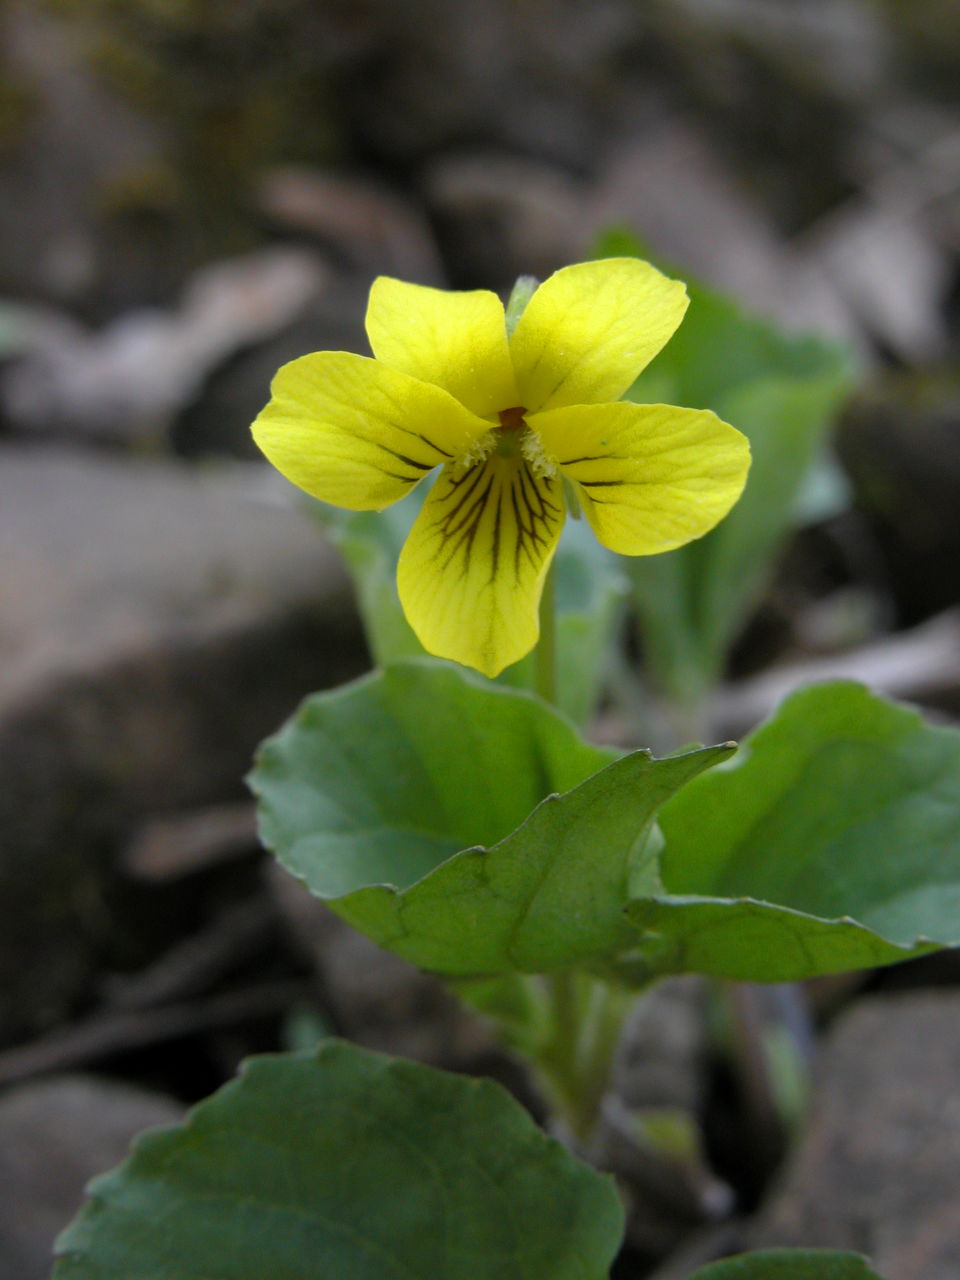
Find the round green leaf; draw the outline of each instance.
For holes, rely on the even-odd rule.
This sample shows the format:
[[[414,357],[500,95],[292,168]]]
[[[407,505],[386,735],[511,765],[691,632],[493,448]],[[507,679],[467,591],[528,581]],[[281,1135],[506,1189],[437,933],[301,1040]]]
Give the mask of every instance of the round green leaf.
[[[717,1262],[697,1271],[689,1280],[883,1280],[870,1267],[866,1259],[856,1254],[823,1250],[796,1250],[782,1249],[747,1254]]]
[[[328,1042],[313,1053],[252,1059],[238,1079],[193,1110],[185,1126],[143,1135],[125,1164],[91,1185],[92,1200],[59,1239],[55,1280],[314,1280],[465,1280],[602,1280],[622,1236],[622,1212],[614,1186],[543,1134],[524,1110],[498,1085],[387,1058],[340,1042]]]
[[[250,782],[260,801],[262,837],[287,868],[352,924],[377,942],[427,969],[458,976],[551,971],[610,954],[636,941],[622,910],[631,896],[656,884],[655,867],[644,860],[644,841],[660,806],[690,778],[731,752],[727,746],[658,761],[639,751],[609,764],[611,753],[585,744],[567,721],[531,696],[481,681],[448,664],[423,661],[400,664],[336,692],[311,697],[288,725],[262,748]]]
[[[810,687],[789,698],[772,719],[747,740],[735,762],[691,783],[666,806],[660,818],[665,844],[661,865],[664,892],[632,903],[628,913],[644,933],[642,950],[656,968],[673,971],[690,970],[745,980],[782,981],[889,963],[960,941],[960,732],[928,726],[916,712],[881,699],[855,683],[839,682]]]

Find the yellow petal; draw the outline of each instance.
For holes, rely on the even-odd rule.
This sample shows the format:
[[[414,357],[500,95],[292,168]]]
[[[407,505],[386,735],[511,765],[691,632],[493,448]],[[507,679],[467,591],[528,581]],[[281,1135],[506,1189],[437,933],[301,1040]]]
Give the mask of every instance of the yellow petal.
[[[407,283],[382,276],[371,287],[365,326],[375,356],[390,367],[443,388],[476,414],[493,419],[502,410],[519,404],[507,342],[503,305],[497,295],[488,291],[452,292]]]
[[[470,666],[492,677],[533,649],[539,634],[538,608],[544,580],[564,521],[562,495],[558,478],[536,478],[521,455],[506,458],[496,453],[464,473],[445,467],[431,491],[402,551],[398,568],[398,588],[406,616],[424,647],[433,654]]]
[[[556,272],[536,290],[520,319],[510,343],[521,404],[531,411],[618,400],[653,356],[659,352],[678,327],[688,304],[684,285],[664,276],[648,263],[631,257],[576,264]]]
[[[253,435],[262,452],[287,478],[316,498],[352,510],[379,510],[400,499],[433,467],[463,456],[475,441],[487,432],[490,424],[476,417],[445,391],[388,368],[371,359],[344,352],[320,352],[302,357],[282,367],[272,383],[272,398],[253,424]]]
[[[668,551],[707,533],[730,509],[744,488],[750,460],[748,439],[709,411],[622,402],[608,405],[574,406],[529,416],[528,424],[539,436],[546,455],[558,463],[564,475],[575,484],[584,511],[599,541],[615,552],[634,556]]]

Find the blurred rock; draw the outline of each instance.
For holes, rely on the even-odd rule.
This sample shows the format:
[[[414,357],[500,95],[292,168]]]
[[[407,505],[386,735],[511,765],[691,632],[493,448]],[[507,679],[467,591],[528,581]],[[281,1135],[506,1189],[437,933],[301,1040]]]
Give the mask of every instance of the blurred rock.
[[[519,273],[530,273],[542,278],[566,263],[588,257],[601,233],[612,227],[628,226],[663,261],[770,313],[781,305],[789,252],[786,242],[703,131],[690,122],[670,118],[609,142],[596,160],[596,176],[589,184],[558,167],[507,152],[468,152],[445,155],[424,171],[424,194],[439,225],[448,259],[470,280],[484,280],[507,290]],[[823,285],[830,299],[820,310],[838,309],[835,296]],[[804,323],[811,310],[805,304],[793,326]]]
[[[370,278],[357,273],[336,273],[295,318],[276,333],[238,351],[209,372],[194,398],[179,411],[171,427],[171,445],[180,456],[193,458],[224,454],[235,457],[260,458],[248,427],[268,399],[270,384],[280,365],[316,350],[342,350],[370,354],[363,324]]]
[[[923,210],[912,169],[904,165],[872,183],[870,195],[848,199],[791,241],[775,227],[771,214],[749,189],[704,130],[687,121],[670,120],[611,148],[579,219],[581,243],[588,246],[605,227],[625,224],[640,234],[660,259],[738,299],[793,332],[808,329],[845,339],[866,355],[877,345],[905,360],[930,360],[942,352],[946,339],[946,306],[952,271],[950,255],[937,238],[933,219]]]
[[[366,38],[347,15],[309,0],[241,0],[225,8],[200,4],[158,4],[151,0],[90,0],[82,6],[59,0],[11,0],[4,4],[0,41],[33,109],[8,139],[0,136],[0,171],[5,197],[0,217],[3,245],[0,254],[0,287],[55,303],[76,305],[86,318],[100,320],[143,305],[168,305],[191,271],[209,260],[257,247],[264,231],[249,197],[253,174],[279,159],[320,164],[345,151],[334,116],[328,71],[342,58],[352,59]]]
[[[610,225],[628,224],[647,240],[662,258],[749,302],[770,299],[780,282],[784,245],[761,206],[747,195],[745,188],[701,130],[690,123],[670,120],[651,130],[624,140],[611,151],[598,176],[596,189],[591,199],[590,222],[597,232]]]
[[[881,552],[885,581],[895,601],[899,624],[913,624],[955,604],[960,596],[960,521],[957,517],[957,495],[960,489],[960,370],[950,364],[917,370],[892,371],[879,375],[852,400],[841,421],[837,442],[838,453],[852,481],[858,508],[865,514]]]
[[[30,312],[24,320],[19,355],[0,375],[0,411],[9,424],[20,430],[128,443],[162,440],[176,412],[195,398],[208,372],[238,350],[261,341],[288,325],[323,286],[326,274],[318,258],[303,249],[273,248],[206,267],[191,280],[176,312],[140,311],[125,314],[97,333],[89,333],[64,316]]]
[[[590,251],[585,239],[583,186],[559,168],[530,158],[498,152],[446,154],[427,167],[422,180],[425,198],[434,215],[447,256],[461,282],[485,281],[490,287],[507,292],[518,275],[531,274],[541,279]]]
[[[703,1104],[705,1062],[708,1046],[703,980],[697,977],[679,976],[659,982],[639,999],[625,1029],[623,1041],[615,1066],[614,1089],[628,1107],[673,1107],[696,1113]]]
[[[258,203],[264,214],[281,229],[314,237],[344,260],[351,269],[367,276],[387,274],[424,284],[443,285],[444,273],[428,223],[422,215],[397,193],[374,181],[305,167],[287,166],[267,170],[259,180]]]
[[[116,847],[148,815],[239,799],[254,748],[307,692],[357,674],[365,660],[344,572],[310,519],[280,503],[264,500],[265,470],[237,464],[205,472],[154,462],[121,462],[68,451],[7,449],[0,454],[0,807],[0,1041],[51,1025],[81,993],[99,953],[124,937],[122,896],[118,897]]]
[[[366,56],[337,76],[341,110],[362,153],[378,157],[392,167],[412,165],[439,151],[470,146],[497,147],[577,168],[589,165],[611,120],[612,85],[625,36],[637,26],[635,12],[621,0],[598,0],[587,7],[575,0],[535,0],[518,6],[510,0],[413,0],[400,6],[388,0],[353,0],[350,16],[371,35]]]
[[[960,1160],[960,1096],[956,1090],[960,1063],[960,995],[946,990],[934,993],[861,1000],[831,1032],[819,1065],[819,1086],[806,1133],[752,1236],[750,1247],[801,1246],[856,1250],[871,1256],[878,1273],[892,1280],[954,1280],[960,1248]]]
[[[180,1122],[183,1108],[171,1099],[129,1085],[78,1076],[64,1076],[18,1087],[0,1097],[0,1280],[47,1280],[51,1272],[54,1238],[81,1207],[85,1185],[91,1178],[112,1168],[126,1156],[130,1141],[145,1128]]]
[[[643,39],[637,46],[637,66],[673,107],[701,123],[718,153],[723,154],[786,234],[793,235],[850,194],[849,154],[852,140],[860,134],[862,111],[889,90],[889,50],[884,25],[870,0],[810,0],[802,6],[758,0],[652,0],[642,8]]]
[[[682,274],[687,272],[794,331],[812,329],[849,339],[859,337],[859,326],[826,272],[810,261],[801,259],[703,130],[688,121],[669,120],[641,135],[626,138],[611,149],[584,212],[584,243],[590,245],[605,227],[626,225],[639,234],[659,259]]]
[[[147,254],[138,264],[127,255],[128,241],[105,217],[100,197],[126,176],[156,169],[159,141],[158,131],[139,117],[84,66],[85,43],[40,5],[15,0],[0,11],[0,44],[6,61],[4,83],[17,82],[27,103],[15,130],[0,136],[0,180],[5,194],[0,206],[0,291],[60,304],[83,304],[113,291],[130,290],[129,298],[154,295],[169,266],[163,253]]]
[[[784,78],[845,98],[858,97],[877,89],[889,67],[889,42],[875,7],[866,0],[809,0],[804,6],[771,4],[766,0],[654,0],[652,22],[678,35],[685,34],[693,50],[703,39],[748,51],[775,66]]]
[[[703,1151],[700,1124],[706,1089],[707,1027],[705,1017],[703,980],[685,975],[660,982],[638,1000],[626,1028],[614,1070],[613,1087],[605,1103],[593,1156],[601,1166],[616,1173],[621,1184],[629,1189],[627,1240],[649,1260],[659,1260],[678,1247],[693,1231],[730,1213],[733,1192],[712,1173]]]
[[[956,110],[945,102],[904,95],[878,103],[865,122],[858,159],[863,184],[887,206],[916,221],[938,243],[956,253],[960,245],[960,132],[957,128]]]
[[[960,3],[956,0],[911,0],[911,4],[904,4],[899,0],[881,0],[880,8],[890,27],[892,36],[896,43],[898,58],[910,83],[927,91],[932,88],[938,96],[957,102],[957,67],[960,56]]]
[[[910,200],[898,201],[892,193],[889,199],[862,199],[848,203],[813,227],[803,241],[803,260],[808,270],[814,267],[831,280],[866,334],[884,350],[908,362],[931,361],[942,354],[946,341],[946,304],[954,268],[947,250],[938,243]]]

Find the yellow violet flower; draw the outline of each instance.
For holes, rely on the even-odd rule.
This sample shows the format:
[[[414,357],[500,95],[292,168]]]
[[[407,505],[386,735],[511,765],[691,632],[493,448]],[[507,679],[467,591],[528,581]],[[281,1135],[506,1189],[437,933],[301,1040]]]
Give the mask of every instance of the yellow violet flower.
[[[565,520],[563,478],[569,481],[599,541],[618,554],[643,555],[668,551],[705,534],[727,513],[742,491],[750,462],[746,437],[708,411],[624,402],[619,399],[677,329],[687,305],[686,288],[638,259],[622,258],[577,264],[558,271],[536,289],[509,337],[502,302],[492,291],[449,292],[379,277],[371,288],[365,326],[375,359],[344,352],[311,353],[280,368],[272,386],[272,398],[252,427],[263,454],[289,479],[317,499],[352,510],[380,510],[401,499],[433,468],[442,468],[404,545],[398,568],[398,589],[406,617],[426,650],[494,676],[530,651],[538,639],[540,593]]]

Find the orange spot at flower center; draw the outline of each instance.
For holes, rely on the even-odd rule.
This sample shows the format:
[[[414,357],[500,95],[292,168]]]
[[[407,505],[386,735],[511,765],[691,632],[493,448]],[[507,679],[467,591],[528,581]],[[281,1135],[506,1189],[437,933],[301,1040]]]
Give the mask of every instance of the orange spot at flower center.
[[[518,431],[522,429],[526,426],[524,415],[526,411],[525,407],[521,406],[515,406],[499,412],[499,418],[501,429],[512,431]]]

